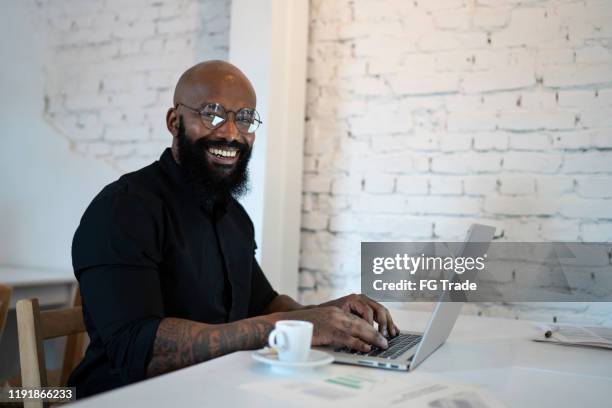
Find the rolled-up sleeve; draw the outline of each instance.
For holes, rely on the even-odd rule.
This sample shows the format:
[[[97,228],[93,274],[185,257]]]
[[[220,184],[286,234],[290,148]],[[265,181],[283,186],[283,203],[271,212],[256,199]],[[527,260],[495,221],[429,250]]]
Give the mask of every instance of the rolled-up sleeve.
[[[262,314],[264,310],[278,294],[272,287],[263,272],[254,256],[252,264],[253,264],[251,279],[251,295],[249,305],[249,317],[257,316]]]
[[[111,365],[125,383],[132,383],[145,378],[157,330],[164,313],[158,265],[161,261],[163,236],[163,218],[161,208],[154,200],[125,191],[99,196],[86,211],[75,234],[72,247],[73,266],[79,283],[88,331],[103,345]]]

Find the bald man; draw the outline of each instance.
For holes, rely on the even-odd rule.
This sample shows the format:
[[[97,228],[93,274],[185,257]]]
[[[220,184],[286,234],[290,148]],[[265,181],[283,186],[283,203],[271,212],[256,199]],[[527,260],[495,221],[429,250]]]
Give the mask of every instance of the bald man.
[[[303,306],[288,296],[278,294],[270,285],[254,257],[256,247],[252,222],[236,198],[246,191],[248,162],[255,139],[255,132],[261,120],[256,110],[256,96],[252,84],[238,68],[223,61],[208,61],[192,67],[181,76],[175,88],[174,105],[167,111],[166,124],[172,136],[172,147],[165,150],[159,160],[108,185],[96,196],[85,212],[73,239],[72,256],[75,275],[80,284],[85,322],[91,340],[84,359],[71,375],[69,384],[76,387],[78,399],[237,351],[263,347],[276,321],[288,319],[307,320],[314,324],[313,345],[337,345],[367,352],[372,345],[387,348],[387,336],[399,333],[387,309],[365,296],[351,295],[316,306]]]

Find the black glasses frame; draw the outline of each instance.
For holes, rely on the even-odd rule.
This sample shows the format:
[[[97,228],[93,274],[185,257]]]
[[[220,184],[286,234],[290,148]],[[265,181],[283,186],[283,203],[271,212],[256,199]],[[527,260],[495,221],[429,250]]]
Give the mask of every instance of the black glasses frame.
[[[242,110],[247,109],[252,110],[257,116],[259,118],[259,113],[255,109],[247,108],[242,108],[237,111],[228,110],[221,104],[212,102],[208,103],[204,103],[202,108],[196,108],[192,107],[180,102],[175,104],[175,109],[180,105],[194,112],[198,113],[201,119],[204,126],[211,130],[219,128],[225,124],[229,118],[229,114],[232,113],[234,116],[234,121],[236,124],[236,117]],[[205,107],[210,105],[216,105],[222,108],[226,114],[226,118],[222,122],[215,126],[213,126],[207,122],[204,118],[204,111]],[[263,123],[260,119],[254,119],[254,123],[256,123],[256,128],[251,132],[243,132],[236,126],[239,132],[243,134],[253,134],[259,127]]]

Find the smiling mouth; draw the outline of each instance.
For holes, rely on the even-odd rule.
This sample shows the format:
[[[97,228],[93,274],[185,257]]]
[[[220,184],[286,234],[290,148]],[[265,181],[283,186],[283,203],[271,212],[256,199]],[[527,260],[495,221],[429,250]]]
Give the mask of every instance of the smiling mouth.
[[[230,164],[234,163],[237,159],[239,155],[239,150],[235,149],[218,148],[214,147],[209,147],[207,151],[214,161],[219,163],[226,164]]]

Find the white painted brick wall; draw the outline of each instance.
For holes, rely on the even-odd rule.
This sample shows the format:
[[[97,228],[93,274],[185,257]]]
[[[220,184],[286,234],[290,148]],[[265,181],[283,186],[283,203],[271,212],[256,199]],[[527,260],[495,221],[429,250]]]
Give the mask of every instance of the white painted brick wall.
[[[171,106],[173,85],[184,70],[195,63],[205,59],[228,59],[230,0],[131,0],[127,1],[93,0],[36,0],[34,11],[39,22],[37,28],[47,43],[44,57],[45,95],[45,119],[69,140],[76,151],[89,157],[103,159],[123,171],[135,169],[156,159],[164,147],[169,145],[170,136],[165,127],[166,109]]]
[[[437,0],[412,2],[393,0],[312,0],[310,30],[303,222],[300,292],[304,302],[317,302],[359,286],[359,242],[369,240],[462,240],[470,223],[476,221],[498,226],[498,239],[513,241],[571,240],[612,241],[612,2],[557,0],[525,1],[503,0]],[[611,321],[610,308],[597,305],[575,306],[481,305],[472,309],[475,313],[548,319],[555,315],[572,321],[584,316],[594,322]],[[349,265],[355,265],[356,270],[346,273]]]
[[[359,242],[367,240],[461,240],[471,222],[478,221],[498,226],[499,239],[612,241],[612,2],[602,1],[439,0],[410,2],[395,0],[311,0],[311,9],[300,280],[301,300],[311,303],[359,289]],[[44,39],[45,118],[67,138],[76,151],[89,157],[102,159],[125,171],[150,163],[170,139],[163,122],[174,82],[185,68],[202,59],[227,58],[230,0],[36,0],[34,10]],[[550,308],[508,307],[502,305],[476,308],[480,314],[513,316],[590,315],[596,320],[610,310],[600,307]]]

